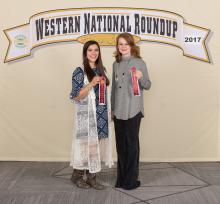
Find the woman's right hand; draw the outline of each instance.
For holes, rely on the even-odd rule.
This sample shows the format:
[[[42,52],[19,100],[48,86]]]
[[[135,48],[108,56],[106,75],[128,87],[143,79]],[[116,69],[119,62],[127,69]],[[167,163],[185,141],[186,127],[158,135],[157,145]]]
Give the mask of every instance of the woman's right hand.
[[[94,76],[91,82],[90,82],[93,87],[99,83],[100,81],[100,77],[99,76],[95,76],[95,78]]]

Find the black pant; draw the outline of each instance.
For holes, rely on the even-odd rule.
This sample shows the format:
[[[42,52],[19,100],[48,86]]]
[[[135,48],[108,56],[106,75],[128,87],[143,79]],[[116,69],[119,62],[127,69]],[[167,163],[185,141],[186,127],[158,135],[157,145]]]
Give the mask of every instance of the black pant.
[[[122,120],[115,118],[114,117],[114,121],[116,140],[116,146],[118,158],[117,167],[117,176],[116,187],[119,187],[131,189],[137,185],[138,178],[139,172],[139,154],[140,150],[139,145],[139,130],[141,119],[143,116],[141,112],[137,114],[137,115],[130,119],[126,120]]]

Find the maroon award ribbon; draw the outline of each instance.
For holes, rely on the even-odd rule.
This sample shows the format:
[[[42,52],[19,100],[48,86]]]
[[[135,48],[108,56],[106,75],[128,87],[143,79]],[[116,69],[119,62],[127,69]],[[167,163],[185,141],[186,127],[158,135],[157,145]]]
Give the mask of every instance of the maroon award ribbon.
[[[138,80],[136,76],[135,76],[137,68],[136,70],[136,67],[132,67],[131,70],[132,85],[133,92],[134,96],[140,96],[140,90]]]
[[[102,76],[100,77],[99,88],[99,105],[105,105],[106,103],[105,95],[106,85],[106,80],[104,76]]]

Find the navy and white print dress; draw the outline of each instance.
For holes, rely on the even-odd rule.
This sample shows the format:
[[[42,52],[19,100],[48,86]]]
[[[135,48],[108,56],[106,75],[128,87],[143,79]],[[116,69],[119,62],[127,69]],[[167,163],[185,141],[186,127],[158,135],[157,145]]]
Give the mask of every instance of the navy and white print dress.
[[[97,83],[97,85],[93,87],[95,93],[96,99],[96,109],[97,127],[98,135],[99,139],[108,137],[108,117],[107,104],[103,105],[99,105],[99,86]],[[84,72],[81,67],[77,67],[74,71],[72,77],[72,90],[70,94],[70,98],[73,99],[73,98],[78,96],[81,88],[83,88],[84,84]],[[93,69],[94,73],[99,76],[100,74],[98,69],[96,68]],[[105,96],[107,100],[107,91],[106,89]]]

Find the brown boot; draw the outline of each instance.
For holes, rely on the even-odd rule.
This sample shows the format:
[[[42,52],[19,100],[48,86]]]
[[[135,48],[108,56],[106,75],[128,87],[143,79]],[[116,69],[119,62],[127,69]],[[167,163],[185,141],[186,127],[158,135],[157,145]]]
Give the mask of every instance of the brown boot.
[[[97,190],[103,190],[104,188],[105,187],[101,184],[97,182],[96,178],[96,174],[92,174],[88,172],[90,171],[86,171],[87,175],[87,184],[91,186],[93,188]]]
[[[83,178],[84,172],[84,170],[80,170],[74,169],[72,174],[71,179],[72,183],[76,185],[77,187],[81,188],[86,189],[90,188],[90,184],[89,186]]]

